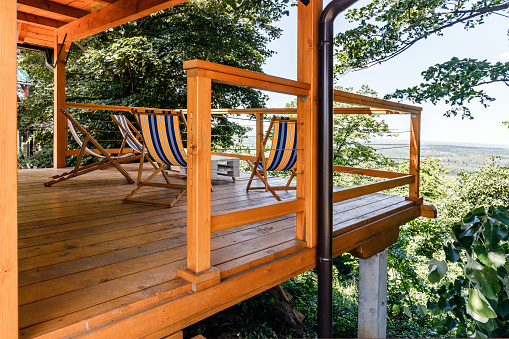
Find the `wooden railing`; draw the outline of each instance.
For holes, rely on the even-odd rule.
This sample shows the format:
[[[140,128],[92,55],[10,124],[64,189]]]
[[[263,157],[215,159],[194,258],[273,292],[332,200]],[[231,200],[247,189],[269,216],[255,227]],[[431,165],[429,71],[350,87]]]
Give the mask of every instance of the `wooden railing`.
[[[309,96],[310,84],[276,77],[254,72],[216,64],[199,60],[184,61],[184,68],[187,72],[187,92],[188,150],[187,205],[188,209],[187,226],[187,267],[178,270],[182,277],[191,281],[195,289],[199,289],[200,284],[216,281],[219,271],[211,267],[210,252],[211,232],[227,229],[241,225],[294,213],[299,214],[304,212],[304,198],[301,194],[302,188],[297,187],[297,197],[293,200],[271,204],[265,206],[212,216],[210,200],[211,192],[210,168],[211,142],[211,82],[215,82],[232,85],[252,88],[298,96]],[[302,161],[297,162],[297,186],[302,185],[300,178],[302,173]],[[257,124],[257,148],[261,149],[259,142],[262,138],[261,124]],[[257,114],[261,118],[259,109],[251,111],[243,111],[243,113]],[[302,140],[298,140],[297,149],[303,150]],[[303,153],[298,151],[297,157],[302,159]],[[303,129],[302,123],[297,129]],[[235,110],[227,110],[232,114]]]
[[[313,225],[306,223],[305,213],[313,213],[314,205],[309,203],[304,185],[313,180],[309,163],[304,164],[304,159],[314,158],[312,136],[314,132],[308,122],[310,111],[300,111],[296,108],[274,109],[211,109],[211,83],[216,82],[299,96],[303,102],[311,89],[309,84],[197,60],[184,62],[184,68],[187,72],[187,109],[183,109],[188,121],[187,138],[187,266],[179,269],[179,275],[192,282],[196,290],[218,282],[219,271],[211,266],[211,233],[228,229],[242,225],[291,214],[296,214],[296,238],[303,240],[308,235],[314,233]],[[263,130],[263,118],[265,114],[297,114],[297,193],[295,199],[274,203],[259,207],[211,216],[211,180],[210,176],[211,154],[220,154],[211,150],[211,117],[215,114],[256,114],[256,150],[262,150]],[[420,108],[345,92],[335,91],[334,100],[365,107],[335,108],[333,114],[409,114],[411,118],[410,127],[410,173],[400,173],[340,166],[334,166],[334,171],[379,177],[386,179],[375,183],[344,189],[334,193],[334,202],[341,201],[404,185],[410,185],[408,200],[422,201],[419,197],[419,178]],[[132,107],[98,105],[67,103],[67,107],[74,108],[125,111],[130,111]],[[229,154],[244,160],[254,160],[254,156]]]

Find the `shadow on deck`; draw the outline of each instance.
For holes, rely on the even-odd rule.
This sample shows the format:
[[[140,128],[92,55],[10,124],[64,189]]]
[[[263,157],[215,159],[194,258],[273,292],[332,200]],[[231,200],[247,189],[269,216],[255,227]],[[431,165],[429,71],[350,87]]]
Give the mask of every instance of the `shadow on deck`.
[[[27,338],[42,336],[59,337],[70,335],[104,337],[141,337],[156,338],[165,336],[314,267],[316,253],[314,248],[307,248],[305,242],[295,239],[296,223],[294,214],[213,233],[211,243],[211,263],[221,271],[221,283],[199,292],[191,292],[191,284],[177,275],[177,268],[186,265],[186,195],[172,208],[144,205],[122,204],[121,199],[133,189],[117,171],[111,169],[100,171],[48,187],[43,186],[44,180],[62,170],[45,169],[41,170],[20,170],[18,180],[19,202],[19,315],[20,337]],[[397,237],[398,227],[420,215],[420,206],[403,198],[381,194],[366,195],[334,204],[334,255],[354,250],[362,254],[363,245],[388,237]],[[270,192],[258,191],[245,192],[246,181],[213,182],[212,215],[275,203]],[[175,195],[167,189],[148,188],[143,191],[152,198],[164,199]],[[280,192],[283,200],[295,197],[295,191]],[[127,165],[128,169],[135,178],[137,165]]]

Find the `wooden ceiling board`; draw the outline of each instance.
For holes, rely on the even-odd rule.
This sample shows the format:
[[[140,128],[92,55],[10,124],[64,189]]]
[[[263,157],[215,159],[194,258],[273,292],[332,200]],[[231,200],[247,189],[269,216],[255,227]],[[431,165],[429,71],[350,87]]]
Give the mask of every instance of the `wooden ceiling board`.
[[[100,2],[88,0],[73,0],[67,5],[84,10],[88,12],[93,12],[110,4],[108,3]]]
[[[18,0],[18,4],[20,4],[34,8],[40,10],[44,12],[53,13],[67,17],[71,19],[76,19],[84,16],[90,13],[88,12],[71,6],[65,5],[60,4],[52,1],[44,0]]]
[[[18,11],[17,16],[17,18],[18,22],[22,22],[29,23],[33,25],[35,25],[52,28],[55,29],[61,27],[66,23],[64,22],[63,22],[45,17],[39,16]]]

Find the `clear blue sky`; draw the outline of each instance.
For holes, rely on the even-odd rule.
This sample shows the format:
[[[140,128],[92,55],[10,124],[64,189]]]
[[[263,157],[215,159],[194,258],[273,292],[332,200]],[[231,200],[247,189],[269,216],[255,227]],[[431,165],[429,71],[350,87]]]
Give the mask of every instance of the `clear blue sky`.
[[[509,41],[508,37],[509,19],[494,14],[487,19],[486,23],[473,30],[465,31],[462,26],[454,27],[444,31],[444,36],[434,36],[419,42],[401,55],[387,62],[369,69],[351,73],[341,78],[338,84],[344,87],[352,87],[356,90],[365,83],[378,92],[380,97],[395,90],[417,85],[422,82],[420,73],[432,65],[450,60],[452,57],[486,59],[492,62],[498,61],[509,62]],[[501,122],[509,120],[509,87],[501,83],[484,86],[486,92],[497,99],[487,109],[478,104],[470,104],[474,120],[463,120],[459,117],[446,118],[442,114],[448,109],[445,104],[434,105],[430,104],[423,104],[422,127],[422,140],[429,141],[461,142],[472,144],[501,144],[509,146],[509,129]],[[269,46],[278,53],[267,61],[263,70],[268,74],[296,80],[296,51],[297,9],[292,7],[289,17],[284,17],[279,25],[283,30],[283,36]],[[269,94],[270,98],[267,107],[283,107],[292,97],[276,94]],[[395,116],[387,120],[391,128],[407,128],[409,118],[402,116]],[[340,14],[334,23],[337,32],[346,28],[346,22]]]

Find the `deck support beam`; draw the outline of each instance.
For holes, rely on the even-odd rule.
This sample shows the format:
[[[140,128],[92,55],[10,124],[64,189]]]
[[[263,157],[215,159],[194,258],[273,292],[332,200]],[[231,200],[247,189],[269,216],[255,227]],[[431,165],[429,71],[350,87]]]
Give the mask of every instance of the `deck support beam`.
[[[303,96],[297,97],[297,107],[298,133],[297,148],[299,153],[297,159],[297,198],[305,198],[305,211],[297,214],[297,238],[306,241],[309,248],[317,245],[316,199],[317,195],[317,136],[316,132],[318,103],[318,46],[319,40],[318,25],[323,6],[323,0],[312,0],[307,6],[299,1],[298,6],[297,71],[297,80],[310,84],[311,88],[307,97]]]
[[[65,108],[66,96],[65,85],[66,87],[66,69],[65,64],[66,54],[62,44],[60,44],[56,40],[54,49],[55,61],[56,64],[54,68],[54,135],[53,164],[54,168],[65,168],[65,157],[67,149],[67,120],[60,110]]]
[[[16,113],[16,51],[17,45],[16,0],[1,0],[0,5],[0,94],[2,98],[0,102],[0,114],[2,123],[0,125],[0,194],[2,198],[0,202],[0,324],[0,338],[18,338],[18,269],[17,236],[17,182]]]
[[[359,259],[359,290],[358,313],[358,338],[386,338],[387,310],[387,274],[388,250],[386,249],[366,259]]]

